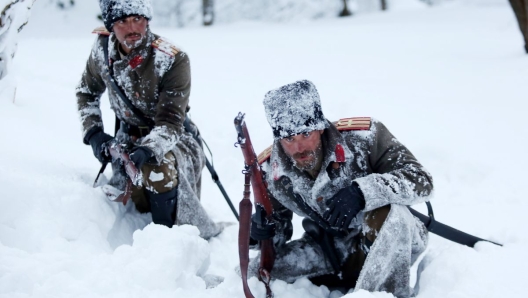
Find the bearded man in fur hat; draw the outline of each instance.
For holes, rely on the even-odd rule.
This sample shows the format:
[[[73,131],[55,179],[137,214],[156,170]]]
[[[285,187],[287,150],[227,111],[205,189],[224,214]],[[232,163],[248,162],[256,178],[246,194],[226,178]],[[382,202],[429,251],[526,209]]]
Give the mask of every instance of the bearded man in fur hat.
[[[264,173],[274,210],[271,221],[266,220],[266,211],[259,205],[252,216],[251,237],[255,242],[273,238],[276,254],[272,275],[275,278],[291,282],[306,276],[315,284],[348,289],[391,292],[399,298],[413,295],[410,283],[410,267],[425,249],[428,241],[427,231],[422,222],[411,214],[407,206],[426,201],[433,190],[432,178],[407,148],[394,137],[382,123],[369,117],[345,118],[332,123],[324,117],[318,92],[312,82],[304,80],[283,86],[266,94],[264,104],[268,121],[273,131],[274,144],[258,157]],[[304,218],[303,225],[306,232],[302,238],[291,241],[293,212]],[[257,275],[259,257],[251,261],[249,268],[251,274]]]
[[[113,175],[108,184],[102,187],[108,196],[116,196],[123,192],[127,178],[120,163],[111,159],[108,149],[115,137],[105,133],[100,108],[100,98],[107,88],[111,108],[115,112],[118,131],[115,138],[119,143],[130,144],[130,158],[142,174],[142,185],[134,187],[131,198],[139,212],[151,212],[153,222],[171,227],[175,224],[190,224],[198,227],[201,237],[208,239],[218,234],[221,229],[209,217],[200,203],[201,173],[206,160],[201,147],[191,134],[197,134],[197,127],[187,118],[191,81],[189,58],[185,53],[164,39],[150,31],[149,22],[153,16],[150,0],[101,0],[100,5],[104,26],[93,31],[99,35],[93,47],[80,82],[76,90],[78,109],[83,129],[83,143],[91,145],[96,158],[102,163],[112,162]]]

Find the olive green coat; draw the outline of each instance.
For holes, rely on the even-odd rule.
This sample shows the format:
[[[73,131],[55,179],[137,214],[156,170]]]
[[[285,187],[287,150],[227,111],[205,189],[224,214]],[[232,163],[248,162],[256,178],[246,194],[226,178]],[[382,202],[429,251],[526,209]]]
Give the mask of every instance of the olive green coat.
[[[409,269],[420,253],[424,251],[427,243],[427,232],[423,224],[408,211],[407,206],[428,200],[433,188],[432,178],[409,150],[395,138],[381,122],[372,120],[371,125],[362,130],[339,131],[333,123],[322,133],[323,155],[322,169],[315,180],[309,174],[296,168],[284,151],[278,139],[274,142],[270,158],[262,164],[274,206],[274,217],[277,221],[276,235],[274,239],[277,256],[271,276],[291,282],[301,277],[312,277],[332,273],[333,269],[318,244],[309,237],[287,242],[292,235],[291,226],[292,212],[302,217],[309,217],[288,193],[282,181],[287,177],[293,186],[293,191],[301,197],[311,209],[322,217],[327,207],[326,202],[340,190],[356,182],[364,194],[365,202],[365,209],[357,215],[348,228],[348,235],[341,238],[336,237],[334,241],[341,263],[353,252],[358,233],[365,233],[365,213],[387,205],[391,205],[390,212],[370,250],[356,285],[356,290],[362,289],[370,291],[388,291],[399,297],[409,297],[411,293],[409,287],[410,276]],[[338,144],[344,149],[345,161],[336,163],[336,148]],[[258,261],[253,260],[250,267],[253,274],[258,267]]]
[[[136,126],[144,126],[111,86],[107,75],[109,67],[105,60],[103,48],[105,39],[109,38],[108,42],[110,69],[116,82],[134,106],[155,124],[154,128],[135,145],[145,146],[152,150],[159,165],[163,164],[163,158],[171,151],[176,159],[177,172],[168,171],[178,176],[178,189],[176,225],[188,224],[196,226],[200,232],[200,236],[207,239],[218,234],[222,230],[209,217],[200,202],[200,188],[201,174],[206,161],[201,145],[182,127],[188,107],[191,84],[189,57],[167,42],[163,41],[148,30],[144,42],[121,59],[118,49],[118,42],[113,33],[103,32],[97,39],[93,47],[77,90],[77,101],[83,132],[83,142],[88,144],[86,137],[92,129],[103,128],[100,106],[100,98],[107,88],[111,107],[120,121]],[[164,177],[172,181],[177,177]],[[177,186],[171,183],[171,188]]]
[[[99,106],[101,96],[110,84],[107,75],[109,69],[104,57],[103,47],[104,39],[109,38],[108,45],[111,69],[116,82],[134,106],[155,122],[155,129],[143,140],[142,145],[149,147],[154,153],[159,163],[164,155],[173,148],[183,130],[182,124],[185,118],[185,114],[188,109],[191,81],[189,58],[184,52],[178,51],[167,42],[163,43],[159,48],[153,48],[152,43],[159,38],[148,30],[144,42],[121,60],[117,49],[118,43],[113,33],[108,37],[102,33],[97,39],[93,47],[80,82],[77,88],[77,101],[83,129],[83,138],[93,127],[104,127]],[[113,88],[108,88],[111,107],[120,121],[136,126],[145,125],[138,119],[121,99]],[[86,145],[88,140],[84,139]]]

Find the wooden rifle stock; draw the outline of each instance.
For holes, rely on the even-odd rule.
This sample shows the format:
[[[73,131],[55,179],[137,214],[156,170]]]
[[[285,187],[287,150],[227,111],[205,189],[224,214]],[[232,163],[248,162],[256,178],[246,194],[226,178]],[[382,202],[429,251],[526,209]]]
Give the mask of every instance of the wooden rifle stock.
[[[129,155],[126,151],[121,145],[117,144],[112,144],[108,149],[109,154],[111,155],[113,160],[119,160],[123,165],[128,176],[125,191],[117,197],[114,201],[121,202],[125,205],[130,198],[132,193],[132,185],[140,185],[142,179],[141,174],[134,164],[130,159]]]
[[[253,189],[254,197],[254,204],[262,206],[266,212],[266,217],[269,222],[273,221],[272,217],[273,209],[267,190],[256,154],[253,148],[246,124],[244,120],[244,114],[239,113],[234,121],[237,132],[237,143],[242,150],[245,162],[246,185],[250,181]],[[247,275],[248,263],[245,259],[249,249],[249,238],[251,210],[251,206],[247,207],[249,199],[249,189],[245,189],[244,194],[244,198],[240,204],[240,213],[239,248],[240,266],[243,280],[244,292],[247,298],[254,298],[247,285]],[[270,273],[273,267],[275,257],[275,253],[272,239],[260,241],[260,247],[261,253],[260,257],[259,278],[266,286],[267,297],[272,297],[270,286],[271,277]]]

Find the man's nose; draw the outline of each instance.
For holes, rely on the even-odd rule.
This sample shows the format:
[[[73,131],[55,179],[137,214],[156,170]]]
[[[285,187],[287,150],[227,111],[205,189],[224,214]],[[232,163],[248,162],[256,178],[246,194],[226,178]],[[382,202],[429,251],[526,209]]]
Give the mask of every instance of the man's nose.
[[[293,147],[295,151],[295,153],[301,153],[305,151],[305,146],[303,142],[298,140],[295,140],[293,143]]]

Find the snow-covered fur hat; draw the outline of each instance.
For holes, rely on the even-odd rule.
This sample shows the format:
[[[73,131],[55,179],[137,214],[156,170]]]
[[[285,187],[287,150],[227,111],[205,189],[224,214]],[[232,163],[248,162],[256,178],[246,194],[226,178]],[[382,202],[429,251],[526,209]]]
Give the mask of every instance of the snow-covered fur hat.
[[[142,16],[149,20],[152,18],[153,13],[151,2],[150,0],[100,0],[100,6],[102,14],[102,18],[106,28],[108,31],[112,31],[113,24],[118,20],[129,16],[136,15]]]
[[[315,130],[321,130],[327,128],[328,124],[322,112],[320,98],[317,90],[314,84],[307,80],[302,80],[286,85],[274,90],[269,91],[265,96],[263,103],[264,103],[267,119],[273,131],[275,139],[278,139]]]

